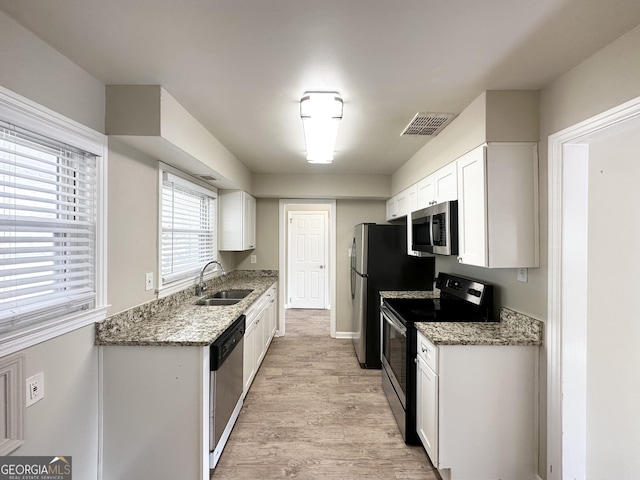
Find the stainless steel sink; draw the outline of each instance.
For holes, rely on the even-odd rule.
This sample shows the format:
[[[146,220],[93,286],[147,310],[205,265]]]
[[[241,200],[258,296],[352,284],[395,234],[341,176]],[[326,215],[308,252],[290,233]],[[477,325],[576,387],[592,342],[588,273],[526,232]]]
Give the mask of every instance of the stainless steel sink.
[[[220,306],[233,305],[238,303],[254,290],[244,290],[238,289],[236,290],[230,290],[220,291],[199,299],[196,303],[196,305],[205,306]]]
[[[197,301],[195,305],[204,306],[220,306],[233,305],[239,303],[241,299],[217,298],[202,298]]]
[[[254,290],[246,289],[237,289],[233,290],[220,291],[209,295],[205,298],[229,299],[242,299],[249,295]]]

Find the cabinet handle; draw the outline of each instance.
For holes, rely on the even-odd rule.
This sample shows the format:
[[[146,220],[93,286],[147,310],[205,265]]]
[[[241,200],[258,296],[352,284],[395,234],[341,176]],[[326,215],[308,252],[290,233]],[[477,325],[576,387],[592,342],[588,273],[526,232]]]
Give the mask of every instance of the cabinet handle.
[[[460,262],[462,262],[463,258],[462,260],[462,257],[457,257],[457,261]]]
[[[421,348],[423,353],[428,353],[428,349],[427,349],[423,347]]]

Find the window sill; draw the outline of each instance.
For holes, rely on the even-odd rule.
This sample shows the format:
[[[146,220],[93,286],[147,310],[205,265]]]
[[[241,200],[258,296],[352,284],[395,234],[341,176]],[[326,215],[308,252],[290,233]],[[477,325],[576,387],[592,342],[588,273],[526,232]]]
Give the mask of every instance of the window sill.
[[[83,311],[68,315],[41,325],[34,325],[20,330],[7,332],[7,333],[0,335],[0,357],[14,353],[65,334],[88,325],[105,320],[108,305],[103,307],[95,308],[89,311]]]

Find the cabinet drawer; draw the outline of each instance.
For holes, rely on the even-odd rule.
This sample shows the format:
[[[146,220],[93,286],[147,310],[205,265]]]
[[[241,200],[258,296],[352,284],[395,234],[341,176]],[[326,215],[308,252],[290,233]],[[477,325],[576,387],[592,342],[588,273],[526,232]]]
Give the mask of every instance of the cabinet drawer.
[[[417,341],[417,355],[424,360],[427,365],[432,369],[434,373],[438,373],[438,351],[436,346],[428,340],[426,338],[422,333],[418,332]]]

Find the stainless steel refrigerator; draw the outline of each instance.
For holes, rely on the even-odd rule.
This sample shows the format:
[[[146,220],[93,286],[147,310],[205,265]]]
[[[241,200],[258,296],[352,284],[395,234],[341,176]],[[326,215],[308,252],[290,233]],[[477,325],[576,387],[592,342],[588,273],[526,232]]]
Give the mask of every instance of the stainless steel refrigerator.
[[[379,311],[380,299],[378,292],[388,290],[432,290],[435,272],[435,259],[431,257],[415,257],[407,255],[406,225],[401,224],[395,225],[364,223],[355,226],[351,250],[351,293],[353,301],[352,326],[354,348],[361,368],[381,368],[380,349],[380,331],[381,327]]]

